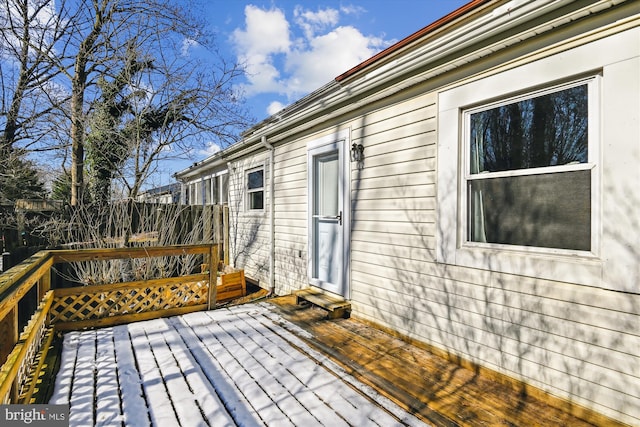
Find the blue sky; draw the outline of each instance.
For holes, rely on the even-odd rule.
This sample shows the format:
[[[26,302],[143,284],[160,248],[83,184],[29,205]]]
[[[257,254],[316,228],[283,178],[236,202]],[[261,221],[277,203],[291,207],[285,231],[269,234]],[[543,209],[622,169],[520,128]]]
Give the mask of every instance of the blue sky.
[[[468,2],[468,0],[344,0],[305,1],[284,0],[258,1],[209,0],[205,12],[211,28],[217,35],[217,44],[226,53],[236,60],[246,64],[247,72],[242,87],[252,115],[259,121],[314,90],[324,85],[340,74]]]
[[[258,122],[322,86],[349,69],[460,7],[470,0],[269,0],[242,1],[236,0],[205,0],[205,18],[215,35],[218,48],[225,56],[245,64],[246,72],[240,87],[245,97],[251,115]],[[207,149],[199,151],[191,161],[173,161],[165,170],[160,183],[165,184],[172,180],[171,175],[218,151],[219,147],[212,143]]]
[[[230,60],[246,65],[246,73],[239,83],[238,89],[243,93],[250,113],[256,123],[328,83],[337,76],[381,51],[467,3],[468,0],[288,0],[202,0],[199,7],[216,39],[216,44],[222,54]],[[212,143],[205,149],[193,149],[189,160],[174,160],[158,168],[160,174],[146,183],[145,187],[167,184],[173,180],[172,174],[220,150],[216,144]],[[35,159],[44,164],[50,162],[55,169],[60,158],[49,158],[42,154]],[[189,0],[176,0],[188,7],[192,4]],[[183,45],[187,49],[194,47],[188,41]],[[45,10],[46,16],[54,12]]]

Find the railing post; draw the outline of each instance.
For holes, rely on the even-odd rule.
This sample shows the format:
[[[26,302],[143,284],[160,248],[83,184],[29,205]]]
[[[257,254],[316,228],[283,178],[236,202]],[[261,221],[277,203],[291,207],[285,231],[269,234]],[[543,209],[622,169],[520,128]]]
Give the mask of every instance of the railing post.
[[[51,284],[51,276],[52,272],[50,267],[38,280],[38,304],[42,300],[45,294],[50,290]]]
[[[223,210],[223,236],[224,264],[229,265],[230,240],[229,237],[229,209],[228,205],[224,205]]]
[[[16,303],[10,311],[8,311],[4,319],[0,320],[0,366],[5,363],[9,354],[10,354],[18,340],[18,312],[17,305]]]
[[[216,301],[217,297],[217,274],[219,259],[217,248],[217,244],[211,244],[209,251],[209,284],[208,305],[208,309],[215,308]]]
[[[215,237],[214,241],[217,245],[217,251],[219,259],[223,259],[224,238],[223,235],[223,214],[222,205],[216,204],[214,207],[213,217],[214,219],[214,233]]]
[[[42,275],[38,281],[38,299],[37,306],[42,301],[45,295],[51,288],[51,281],[52,269],[48,268],[46,272]],[[45,325],[49,325],[50,321],[50,316],[48,313],[45,320]]]
[[[16,303],[13,307],[0,322],[0,366],[6,362],[9,355],[13,350],[19,338],[18,327],[18,306]],[[15,379],[9,393],[9,402],[13,403],[17,402],[18,392],[17,379]]]

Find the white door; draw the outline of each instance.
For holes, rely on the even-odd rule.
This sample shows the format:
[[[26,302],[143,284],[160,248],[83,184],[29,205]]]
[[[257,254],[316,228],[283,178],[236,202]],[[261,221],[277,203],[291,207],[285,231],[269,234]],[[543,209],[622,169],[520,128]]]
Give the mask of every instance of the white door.
[[[342,142],[337,142],[319,147],[309,151],[309,161],[310,193],[309,198],[310,216],[309,220],[310,236],[310,264],[309,269],[310,283],[331,292],[346,296],[345,257],[345,241],[344,188],[345,180]]]

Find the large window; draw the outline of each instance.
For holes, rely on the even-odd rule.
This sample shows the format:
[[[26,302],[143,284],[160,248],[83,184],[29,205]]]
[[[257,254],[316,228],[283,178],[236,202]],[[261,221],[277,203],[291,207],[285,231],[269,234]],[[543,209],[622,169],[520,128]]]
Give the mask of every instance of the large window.
[[[592,243],[592,171],[596,160],[590,148],[591,92],[592,79],[561,86],[464,111],[464,162],[463,179],[465,196],[463,202],[466,219],[463,227],[467,242],[475,243],[590,251]]]
[[[264,207],[264,168],[259,168],[249,171],[247,174],[247,184],[246,188],[247,194],[247,210],[262,210]]]
[[[638,89],[640,85],[637,56],[625,47],[633,34],[621,34],[579,45],[567,45],[555,53],[549,49],[538,51],[536,55],[463,79],[437,91],[437,150],[434,258],[439,263],[463,268],[466,275],[474,270],[518,275],[524,277],[634,292],[638,292],[638,246],[639,236],[638,217],[632,207],[639,206],[636,188],[640,169],[640,145]],[[503,276],[486,276],[492,286],[499,286]],[[524,288],[536,287],[541,283],[523,279]],[[544,285],[545,291],[555,289],[550,283]]]

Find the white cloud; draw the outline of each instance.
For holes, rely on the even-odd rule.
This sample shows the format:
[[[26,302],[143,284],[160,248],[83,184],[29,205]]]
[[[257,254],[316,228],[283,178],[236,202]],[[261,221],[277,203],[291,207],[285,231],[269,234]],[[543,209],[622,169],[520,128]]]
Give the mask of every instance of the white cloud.
[[[343,13],[347,15],[353,14],[354,15],[359,16],[362,14],[366,13],[366,9],[360,6],[348,5],[341,5],[340,10]]]
[[[188,56],[192,47],[198,46],[200,44],[195,40],[187,38],[184,38],[182,42],[181,53],[182,56]]]
[[[273,115],[282,110],[286,105],[278,101],[272,101],[267,108],[267,112],[269,115]]]
[[[198,151],[198,154],[202,155],[207,157],[212,155],[215,154],[221,150],[220,146],[212,142],[207,145],[207,147]]]
[[[249,4],[245,9],[245,26],[234,31],[230,39],[236,51],[239,61],[245,65],[247,82],[242,88],[247,97],[268,93],[286,96],[290,102],[324,85],[339,75],[391,44],[380,37],[363,35],[355,26],[346,25],[338,26],[342,15],[358,15],[365,12],[363,8],[351,6],[342,6],[340,10],[330,8],[310,10],[297,5],[293,11],[293,27],[288,21],[283,10],[276,8],[266,10]],[[274,100],[268,107],[269,114],[279,111],[284,104]]]
[[[29,2],[27,8],[27,15],[30,17],[28,23],[31,42],[35,44],[42,42],[43,47],[48,46],[52,38],[52,29],[56,27],[56,22],[62,22],[60,17],[56,13],[54,2],[43,5],[36,11],[35,6]],[[0,8],[0,28],[9,28],[16,25],[18,33],[21,31],[21,26],[25,23],[21,12],[14,3],[8,3],[8,8]],[[3,37],[0,41],[0,55],[2,55],[5,48],[10,47],[10,50],[16,50],[20,52],[21,40],[15,37],[12,31],[6,31]]]
[[[369,58],[384,46],[383,40],[365,36],[353,27],[339,27],[328,33],[311,39],[307,48],[293,52],[288,56],[286,64],[287,70],[291,75],[287,86],[291,93],[298,94],[311,92],[352,67]]]
[[[337,25],[339,18],[339,11],[334,9],[329,8],[313,12],[309,10],[305,10],[299,5],[294,8],[294,19],[296,24],[301,27],[307,39],[311,38],[318,32]]]
[[[285,17],[283,12],[279,9],[264,10],[249,4],[245,9],[245,29],[236,29],[231,36],[231,41],[235,46],[240,62],[244,64],[246,68],[249,85],[245,88],[247,95],[280,90],[278,81],[280,74],[273,62],[275,54],[286,54],[289,50],[291,44],[289,30],[289,24]]]

